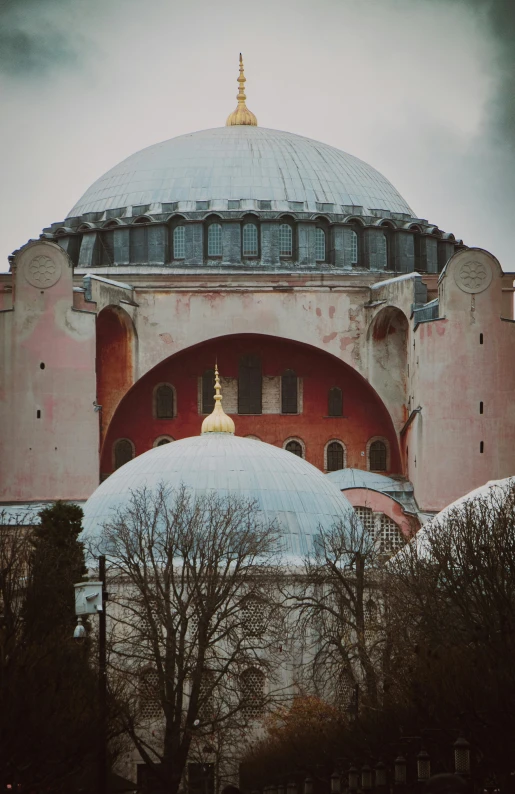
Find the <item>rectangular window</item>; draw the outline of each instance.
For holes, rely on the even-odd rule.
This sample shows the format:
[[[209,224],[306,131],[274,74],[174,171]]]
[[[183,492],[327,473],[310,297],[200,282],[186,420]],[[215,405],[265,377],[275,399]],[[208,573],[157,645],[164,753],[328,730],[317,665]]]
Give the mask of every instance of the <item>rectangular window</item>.
[[[208,228],[208,257],[222,257],[222,228],[220,224],[212,223]]]
[[[258,256],[258,231],[255,224],[245,224],[243,228],[243,256],[251,256],[253,257]]]
[[[132,210],[132,217],[137,217],[145,214],[148,212],[150,205],[148,204],[144,204],[146,205],[133,205]]]
[[[292,256],[292,231],[291,227],[287,224],[281,224],[280,229],[280,238],[279,242],[280,250],[280,256]]]
[[[228,209],[231,210],[239,210],[240,208],[240,200],[228,200]]]
[[[288,202],[289,208],[290,210],[295,211],[303,211],[304,209],[304,202],[294,201],[290,201]]]
[[[199,201],[196,201],[196,210],[205,210],[209,209],[209,201],[203,200]]]
[[[271,201],[267,200],[262,200],[260,201],[259,202],[259,209],[262,210],[271,210]]]
[[[174,259],[185,259],[185,226],[179,226],[175,228],[173,238],[173,255]]]
[[[332,203],[317,202],[316,205],[317,210],[321,212],[334,212],[336,206]]]

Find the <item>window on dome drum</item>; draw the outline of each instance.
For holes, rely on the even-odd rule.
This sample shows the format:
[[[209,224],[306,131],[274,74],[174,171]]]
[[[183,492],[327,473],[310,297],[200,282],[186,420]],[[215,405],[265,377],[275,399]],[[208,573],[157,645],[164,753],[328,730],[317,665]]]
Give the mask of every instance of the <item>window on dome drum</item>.
[[[262,377],[261,362],[258,356],[250,355],[246,355],[240,359],[239,365],[238,386],[238,414],[262,414]]]
[[[214,408],[214,402],[215,380],[214,370],[210,369],[204,372],[202,376],[202,414],[210,414]]]
[[[289,369],[281,375],[281,413],[286,414],[298,414],[298,379],[296,374],[293,370]]]
[[[344,450],[342,444],[336,441],[330,443],[327,448],[327,472],[338,471],[344,468]]]
[[[379,235],[377,244],[378,262],[378,267],[385,269],[388,267],[388,247],[386,235],[383,233]]]
[[[243,709],[243,715],[248,719],[256,718],[262,715],[264,708],[265,686],[265,677],[262,671],[256,668],[250,668],[242,672],[240,678],[241,694]]]
[[[100,232],[98,237],[100,265],[105,266],[114,264],[114,232],[110,230],[106,231]]]
[[[293,252],[293,238],[292,229],[289,224],[280,224],[280,252],[279,250],[280,256],[288,257],[292,256]]]
[[[342,390],[338,387],[333,387],[329,389],[328,396],[328,416],[337,417],[343,416],[343,395]]]
[[[173,234],[173,259],[185,259],[185,227],[181,225],[175,228]]]
[[[159,419],[170,419],[174,417],[174,390],[170,385],[164,384],[156,388],[155,397],[155,416]]]
[[[130,229],[130,263],[143,263],[148,262],[148,241],[147,226],[137,225]]]
[[[242,237],[243,241],[243,256],[256,257],[258,256],[258,230],[256,225],[252,223],[248,223],[243,226],[243,233]]]
[[[302,445],[297,441],[293,440],[286,443],[285,449],[293,454],[297,455],[299,457],[303,458],[303,452]]]
[[[117,469],[133,459],[134,455],[133,447],[130,441],[126,439],[120,439],[114,443],[114,468]]]
[[[211,223],[208,228],[208,257],[222,257],[222,228],[220,224],[216,223]]]
[[[351,235],[351,264],[354,265],[358,264],[358,236],[356,232],[352,230]]]
[[[370,446],[369,454],[370,468],[371,471],[386,471],[387,467],[387,448],[385,443],[381,441],[375,441]]]
[[[316,261],[321,262],[325,262],[326,256],[326,238],[325,231],[320,228],[316,228],[315,233],[315,249]]]

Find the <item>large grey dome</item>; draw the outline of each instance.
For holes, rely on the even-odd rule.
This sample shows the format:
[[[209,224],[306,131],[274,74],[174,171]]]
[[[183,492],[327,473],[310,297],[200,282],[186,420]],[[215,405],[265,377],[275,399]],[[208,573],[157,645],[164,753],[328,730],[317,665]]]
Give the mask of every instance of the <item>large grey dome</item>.
[[[187,134],[153,145],[132,155],[106,173],[91,186],[69,213],[68,217],[82,216],[87,213],[145,205],[159,205],[179,202],[179,209],[194,209],[196,201],[211,201],[211,208],[227,209],[222,205],[231,200],[272,201],[272,210],[288,209],[288,202],[298,202],[304,205],[297,208],[313,212],[320,211],[320,204],[334,205],[333,213],[349,212],[345,207],[362,207],[365,215],[376,208],[414,216],[409,206],[389,181],[371,166],[353,156],[328,145],[290,133],[252,126],[230,126]]]
[[[116,471],[96,489],[84,507],[84,522],[85,536],[92,538],[100,533],[102,524],[111,518],[116,510],[128,503],[131,492],[143,486],[155,489],[161,482],[174,489],[183,482],[197,497],[213,489],[220,495],[236,495],[257,501],[258,509],[266,520],[277,520],[285,534],[287,556],[297,559],[310,551],[313,538],[321,527],[328,529],[340,520],[349,521],[354,509],[340,491],[315,467],[292,453],[260,441],[234,436],[228,433],[207,433],[196,437],[187,438],[152,449],[134,459]]]

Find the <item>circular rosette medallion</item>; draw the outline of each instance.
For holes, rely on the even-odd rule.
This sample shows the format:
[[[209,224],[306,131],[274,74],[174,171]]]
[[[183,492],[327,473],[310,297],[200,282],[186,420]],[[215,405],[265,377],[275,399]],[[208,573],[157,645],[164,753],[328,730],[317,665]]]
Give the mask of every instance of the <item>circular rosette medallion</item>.
[[[455,274],[455,281],[459,288],[465,292],[473,294],[482,292],[489,286],[492,280],[492,270],[489,262],[477,261],[467,261],[457,267]]]
[[[38,255],[29,262],[25,269],[25,278],[31,285],[38,288],[45,289],[54,286],[58,281],[61,276],[61,263],[53,261],[51,258],[45,255]]]

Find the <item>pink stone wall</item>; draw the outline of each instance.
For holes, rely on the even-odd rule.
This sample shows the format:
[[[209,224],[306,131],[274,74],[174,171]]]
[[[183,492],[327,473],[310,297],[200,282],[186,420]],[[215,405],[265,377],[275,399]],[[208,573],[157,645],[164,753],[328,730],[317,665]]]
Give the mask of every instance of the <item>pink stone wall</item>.
[[[410,538],[419,528],[419,524],[417,518],[411,515],[405,513],[400,503],[396,501],[386,494],[365,488],[353,488],[342,491],[353,507],[366,507],[377,513],[383,513],[394,521],[406,538]]]

